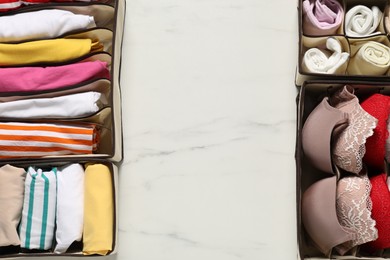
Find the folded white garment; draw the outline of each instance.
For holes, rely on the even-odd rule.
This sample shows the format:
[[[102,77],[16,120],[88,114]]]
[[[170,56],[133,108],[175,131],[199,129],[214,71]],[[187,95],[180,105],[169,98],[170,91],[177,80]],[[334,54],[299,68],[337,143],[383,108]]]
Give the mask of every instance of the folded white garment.
[[[346,13],[345,20],[345,35],[352,37],[363,37],[375,35],[381,33],[377,29],[381,21],[382,17],[382,13],[377,6],[373,6],[371,9],[365,6],[361,5],[357,5],[352,8]]]
[[[49,171],[44,171],[41,169],[34,169],[33,167],[29,167],[27,173],[25,184],[25,194],[23,206],[22,217],[20,227],[20,233],[21,247],[27,249],[47,250],[51,248],[53,240],[55,224],[56,204],[56,167]]]
[[[326,42],[326,48],[330,51],[323,50],[316,48],[312,48],[306,51],[303,57],[302,65],[304,70],[307,72],[315,73],[334,74],[344,74],[345,67],[343,70],[343,65],[348,61],[349,57],[349,53],[342,51],[341,45],[338,40],[332,37],[329,37]],[[333,52],[330,55],[329,51]]]
[[[378,42],[372,41],[368,41],[363,44],[353,56],[351,56],[347,70],[349,75],[375,75],[377,76],[386,74],[390,66],[390,48],[387,46]]]
[[[22,41],[38,39],[54,38],[71,31],[76,30],[96,27],[93,16],[74,14],[71,12],[63,10],[51,9],[42,10],[17,14],[8,16],[0,16],[0,42]]]
[[[88,92],[80,93],[51,98],[44,98],[28,99],[6,102],[0,103],[0,117],[25,118],[32,118],[53,117],[57,118],[70,117],[79,117],[91,115],[99,110],[100,102],[103,104],[107,101],[101,100],[102,95],[98,92],[90,91]]]
[[[56,240],[57,244],[54,253],[65,253],[71,244],[75,241],[81,241],[83,230],[84,206],[84,169],[82,165],[75,163],[60,168],[57,173],[57,212],[56,221],[57,225],[56,234]]]

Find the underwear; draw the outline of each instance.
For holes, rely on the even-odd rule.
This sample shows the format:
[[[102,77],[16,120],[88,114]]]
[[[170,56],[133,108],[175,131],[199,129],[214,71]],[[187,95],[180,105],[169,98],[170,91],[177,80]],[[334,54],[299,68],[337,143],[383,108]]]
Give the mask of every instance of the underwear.
[[[336,34],[337,30],[340,26],[342,22],[344,16],[344,12],[342,7],[340,3],[336,0],[303,0],[303,33],[307,35],[329,35]]]
[[[390,248],[390,210],[390,193],[386,181],[386,174],[381,174],[370,178],[372,189],[370,195],[372,203],[372,217],[376,222],[376,227],[378,231],[378,239],[374,241],[369,243],[365,246],[369,251],[373,251],[388,248]]]
[[[20,157],[27,158],[33,158],[46,156],[80,154],[91,154],[96,150],[99,139],[99,133],[94,124],[82,125],[75,125],[36,123],[25,123],[12,122],[8,123],[0,123],[0,159]]]
[[[8,102],[0,102],[0,117],[7,118],[18,118],[22,119],[31,118],[77,118],[91,115],[95,113],[108,102],[103,95],[100,93],[92,91],[49,98],[36,98],[12,101]]]
[[[7,164],[1,167],[0,168],[0,220],[0,247],[9,246],[16,246],[20,245],[20,241],[17,229],[22,213],[23,202],[24,196],[24,185],[26,174],[25,170],[22,168],[18,168]]]
[[[333,136],[332,155],[333,162],[340,168],[352,173],[359,174],[363,168],[362,160],[365,153],[365,147],[366,139],[374,134],[373,130],[377,125],[377,119],[364,111],[360,105],[357,97],[353,94],[354,90],[353,88],[346,86],[334,94],[330,99],[332,106],[348,114],[349,121],[347,128],[338,133],[334,132]]]
[[[81,241],[83,229],[84,207],[84,167],[77,163],[67,165],[58,169],[57,176],[57,205],[56,224],[57,222],[56,231],[56,246],[54,252],[57,253],[65,253],[70,246],[75,241]]]
[[[326,256],[330,255],[333,248],[341,244],[348,243],[357,239],[358,235],[355,230],[341,226],[338,220],[336,210],[336,190],[337,182],[336,175],[332,177],[323,179],[311,185],[304,193],[302,199],[302,221],[305,229],[319,250]]]
[[[51,248],[53,240],[55,227],[56,199],[56,167],[49,171],[45,171],[31,167],[28,167],[25,185],[25,194],[23,208],[22,218],[20,226],[20,230],[21,248],[30,249],[47,250]]]
[[[390,66],[390,48],[382,43],[373,41],[368,41],[360,46],[353,46],[359,49],[354,55],[353,54],[350,58],[349,64],[347,68],[348,75],[385,75],[388,70]]]
[[[19,92],[51,90],[75,85],[90,80],[100,78],[105,78],[109,79],[110,76],[107,67],[107,62],[97,61],[91,61],[83,62],[60,66],[42,67],[29,67],[7,68],[0,68],[0,78],[2,79],[0,82],[0,92]]]
[[[83,255],[92,255],[96,254],[101,255],[107,255],[112,249],[114,217],[114,199],[113,186],[110,169],[106,165],[97,163],[95,164],[90,163],[85,165],[85,173],[84,218],[83,241]]]
[[[30,40],[54,38],[75,30],[91,28],[96,26],[92,16],[82,15],[63,10],[49,9],[45,10],[41,10],[32,12],[21,13],[13,15],[0,17],[0,42],[26,41]]]
[[[101,51],[104,47],[97,41],[93,41],[90,39],[53,39],[51,40],[42,40],[22,43],[14,44],[4,44],[0,43],[0,66],[7,66],[24,65],[42,63],[58,63],[70,61],[81,57],[91,52]]]
[[[340,245],[336,246],[336,250],[342,255],[357,245],[361,245],[374,240],[378,239],[378,231],[375,227],[376,222],[371,218],[371,201],[370,197],[371,185],[367,175],[360,177],[355,176],[342,178],[337,185],[337,189],[336,208],[337,216],[341,226],[354,230],[357,236],[354,240],[346,242]]]
[[[353,37],[364,37],[376,35],[381,33],[377,29],[382,19],[382,13],[377,6],[372,6],[371,9],[363,5],[357,5],[352,8],[348,10],[345,16],[345,32],[346,36]]]
[[[331,155],[331,139],[332,133],[340,131],[348,126],[348,114],[331,106],[328,102],[328,98],[324,98],[320,104],[310,113],[302,129],[302,147],[305,155],[315,167],[325,172],[333,174]]]
[[[349,53],[345,52],[342,52],[342,48],[340,42],[336,39],[332,37],[328,37],[326,42],[326,46],[327,50],[316,48],[311,48],[305,52],[302,62],[302,66],[305,71],[313,73],[338,74],[344,74],[349,57]]]
[[[387,122],[390,112],[390,97],[380,94],[374,94],[362,102],[361,105],[363,109],[378,120],[377,126],[374,130],[374,134],[366,140],[366,152],[364,156],[363,160],[367,165],[375,168],[376,169],[383,170],[386,151],[385,152],[386,141],[389,135],[387,128]]]

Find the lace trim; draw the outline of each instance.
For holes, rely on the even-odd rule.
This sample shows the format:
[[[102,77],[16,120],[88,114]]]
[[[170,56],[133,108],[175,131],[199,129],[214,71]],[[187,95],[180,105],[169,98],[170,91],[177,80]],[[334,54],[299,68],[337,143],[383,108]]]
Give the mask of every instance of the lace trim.
[[[370,197],[371,183],[366,175],[362,177],[353,176],[342,179],[338,182],[336,204],[337,216],[341,226],[355,230],[357,234],[356,240],[349,241],[336,247],[340,254],[344,254],[352,248],[359,245],[378,239],[378,231],[375,226],[376,222],[371,218],[372,202]]]
[[[335,138],[333,145],[332,158],[335,164],[339,167],[349,172],[359,174],[363,167],[362,161],[366,151],[365,147],[366,139],[374,134],[374,129],[376,128],[378,120],[362,109],[358,102],[358,98],[352,100],[352,104],[338,109],[345,110],[349,115],[349,123],[346,129],[341,132],[337,138]]]

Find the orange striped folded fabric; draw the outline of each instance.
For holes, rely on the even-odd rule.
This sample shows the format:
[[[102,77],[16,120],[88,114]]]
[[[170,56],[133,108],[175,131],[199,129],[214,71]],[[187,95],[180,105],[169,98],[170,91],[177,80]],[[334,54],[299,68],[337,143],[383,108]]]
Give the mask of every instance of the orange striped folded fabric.
[[[0,123],[0,159],[8,158],[23,157],[29,158],[33,157],[54,156],[59,155],[82,154],[91,154],[96,150],[98,142],[98,132],[95,126],[91,124],[87,125],[67,125],[40,123],[30,123],[9,122],[5,123]]]

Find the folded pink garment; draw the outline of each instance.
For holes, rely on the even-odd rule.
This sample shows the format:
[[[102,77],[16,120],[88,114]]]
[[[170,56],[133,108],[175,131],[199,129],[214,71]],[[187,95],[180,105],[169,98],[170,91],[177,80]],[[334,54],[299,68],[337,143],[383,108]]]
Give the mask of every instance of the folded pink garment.
[[[335,34],[337,30],[340,26],[342,22],[344,16],[344,12],[343,8],[340,3],[336,0],[303,0],[303,33],[307,35],[330,35]]]
[[[84,62],[61,66],[41,67],[28,67],[6,68],[0,68],[0,92],[17,92],[36,91],[56,89],[81,83],[88,80],[100,78],[109,78],[109,73],[106,62],[98,61],[92,61],[88,62]]]

